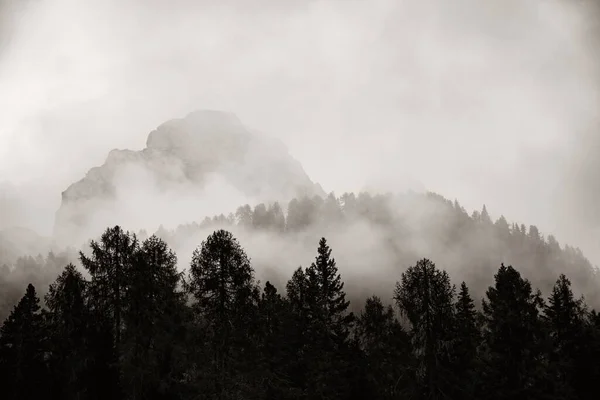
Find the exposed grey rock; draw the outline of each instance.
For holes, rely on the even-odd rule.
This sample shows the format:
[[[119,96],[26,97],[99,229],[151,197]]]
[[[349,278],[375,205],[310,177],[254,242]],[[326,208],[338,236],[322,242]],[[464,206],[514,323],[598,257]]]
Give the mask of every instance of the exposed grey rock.
[[[216,174],[226,180],[229,184],[249,197],[263,201],[286,201],[297,196],[325,196],[324,190],[318,185],[312,182],[298,161],[291,156],[284,144],[278,140],[247,129],[234,114],[210,110],[192,112],[184,118],[167,121],[149,134],[145,148],[139,151],[125,150],[112,150],[103,165],[90,169],[84,178],[68,187],[62,194],[62,203],[56,215],[55,234],[56,238],[72,237],[85,228],[98,209],[109,209],[115,206],[117,182],[121,179],[127,166],[140,168],[152,177],[154,183],[160,190],[167,191],[182,183],[202,187],[209,174]],[[190,219],[199,217],[194,215]]]

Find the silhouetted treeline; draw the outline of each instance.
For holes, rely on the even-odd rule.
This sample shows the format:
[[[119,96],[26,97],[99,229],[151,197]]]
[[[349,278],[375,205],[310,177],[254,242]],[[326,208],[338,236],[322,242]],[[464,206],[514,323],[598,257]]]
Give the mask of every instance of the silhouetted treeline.
[[[79,253],[84,272],[69,263],[41,299],[31,283],[0,329],[0,387],[3,399],[398,399],[596,399],[595,385],[600,376],[600,316],[573,295],[568,278],[560,274],[546,299],[514,267],[501,265],[481,302],[476,302],[464,281],[457,289],[449,275],[425,258],[397,275],[393,299],[370,297],[357,315],[350,312],[343,281],[325,237],[319,241],[312,265],[295,270],[281,293],[270,282],[261,285],[243,248],[228,230],[216,230],[194,251],[188,271],[177,272],[175,255],[157,235],[142,241],[117,226],[106,230],[99,241],[91,243],[90,254]]]
[[[36,287],[41,287],[46,288],[50,282],[52,282],[70,260],[76,257],[76,253],[69,251],[61,253],[50,253],[45,257],[39,255],[35,257],[27,256],[19,257],[13,265],[4,264],[0,259],[0,319],[4,321],[13,306],[21,297],[24,284],[31,283]]]
[[[566,245],[562,247],[551,234],[544,238],[536,226],[510,223],[501,215],[494,223],[485,207],[469,215],[457,201],[452,202],[434,193],[423,194],[411,193],[395,195],[346,194],[339,197],[330,194],[325,200],[319,197],[294,199],[284,208],[279,203],[240,206],[235,213],[206,218],[202,222],[183,225],[171,232],[162,227],[154,233],[173,247],[208,230],[223,229],[244,229],[253,232],[269,233],[287,239],[292,243],[306,240],[305,232],[311,231],[309,246],[322,235],[333,238],[352,229],[359,223],[364,221],[369,224],[369,228],[380,240],[379,246],[391,254],[392,263],[386,270],[402,270],[416,260],[425,257],[443,261],[446,269],[454,271],[455,279],[469,280],[472,293],[476,298],[483,297],[495,271],[501,263],[518,265],[521,273],[545,293],[551,291],[556,276],[562,273],[569,274],[575,292],[585,294],[587,303],[596,308],[600,307],[600,276],[579,249]],[[25,256],[13,264],[0,259],[0,320],[4,319],[21,295],[23,285],[30,281],[45,294],[45,289],[67,261],[76,262],[76,253],[70,250],[60,254],[49,254],[46,258]],[[265,274],[274,283],[283,284],[288,277]],[[355,301],[358,283],[354,280],[348,282]],[[137,236],[143,240],[150,235],[142,230]],[[276,272],[279,266],[275,265],[270,269]],[[368,287],[369,293],[376,288]]]

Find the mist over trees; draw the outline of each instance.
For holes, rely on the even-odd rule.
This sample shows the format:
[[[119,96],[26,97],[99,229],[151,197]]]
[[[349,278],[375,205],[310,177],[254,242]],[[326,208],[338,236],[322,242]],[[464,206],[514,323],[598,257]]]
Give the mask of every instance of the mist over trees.
[[[559,273],[568,273],[577,292],[585,295],[588,303],[598,306],[600,301],[597,289],[600,285],[600,278],[595,268],[579,249],[568,245],[561,246],[553,235],[544,236],[536,226],[509,222],[504,216],[499,216],[494,222],[485,206],[469,215],[457,200],[451,201],[435,193],[416,193],[373,195],[364,192],[358,194],[346,193],[338,197],[331,193],[324,199],[318,196],[293,199],[283,206],[277,203],[240,206],[235,213],[204,218],[202,222],[183,225],[171,230],[162,227],[155,233],[175,248],[189,251],[190,237],[199,242],[211,229],[228,229],[243,237],[251,249],[255,237],[264,237],[255,253],[268,253],[261,260],[260,268],[272,267],[261,277],[284,285],[287,277],[277,277],[285,262],[280,253],[295,252],[298,246],[308,248],[323,235],[338,243],[339,253],[345,260],[347,283],[352,294],[364,294],[364,285],[370,286],[367,291],[379,291],[381,283],[386,286],[387,275],[396,273],[424,257],[443,261],[446,269],[452,272],[455,278],[469,282],[476,297],[483,296],[494,272],[501,263],[518,265],[522,273],[544,292],[550,291]],[[277,259],[278,265],[270,265],[269,257]],[[390,289],[385,288],[382,296],[392,295]],[[273,247],[272,251],[263,251],[261,247]]]
[[[567,245],[561,246],[552,234],[544,237],[537,227],[508,222],[502,215],[493,221],[485,206],[469,215],[461,205],[434,193],[422,194],[377,195],[345,193],[341,196],[329,195],[324,199],[318,196],[293,199],[287,204],[276,203],[240,206],[227,216],[223,214],[171,229],[160,226],[155,234],[184,257],[189,257],[199,242],[215,229],[225,229],[243,239],[254,260],[257,276],[282,288],[299,263],[311,256],[313,244],[325,235],[338,249],[338,260],[342,260],[347,292],[355,304],[374,294],[384,298],[391,298],[393,289],[389,284],[389,276],[395,276],[419,259],[426,257],[443,262],[445,268],[457,282],[467,281],[474,297],[481,298],[492,281],[493,273],[501,263],[518,265],[520,272],[545,293],[550,292],[557,276],[563,273],[569,275],[576,293],[585,295],[587,304],[600,307],[600,276],[579,249]],[[20,297],[23,286],[30,282],[44,294],[48,286],[67,263],[79,263],[78,252],[71,248],[42,256],[23,256],[14,261],[0,259],[0,318],[4,318]],[[179,270],[188,267],[189,258],[178,260]],[[138,240],[146,240],[150,235],[146,230],[137,233]]]
[[[592,384],[600,375],[594,361],[600,356],[600,327],[597,271],[578,249],[560,243],[551,235],[544,237],[537,227],[508,222],[502,215],[495,222],[485,206],[469,215],[461,205],[436,194],[371,195],[346,193],[341,196],[295,198],[287,204],[243,205],[228,215],[219,215],[171,229],[161,226],[154,234],[125,232],[119,225],[108,229],[78,253],[71,249],[38,257],[24,256],[13,262],[1,262],[0,287],[0,383],[7,399],[50,397],[65,399],[235,399],[399,399],[403,398],[476,399],[480,398],[591,399]],[[260,257],[251,259],[238,236]],[[297,249],[309,248],[313,262]],[[193,242],[193,251],[184,251]]]
[[[4,399],[27,399],[46,397],[65,399],[401,399],[405,398],[450,399],[595,399],[593,384],[600,376],[595,360],[600,356],[600,317],[573,293],[567,274],[556,275],[551,289],[545,296],[513,266],[501,264],[492,273],[492,281],[481,298],[474,297],[466,282],[455,284],[452,277],[432,260],[423,257],[388,280],[395,290],[390,298],[370,296],[352,309],[335,254],[324,236],[315,245],[314,262],[296,269],[282,288],[256,280],[252,262],[232,232],[218,228],[198,245],[185,272],[177,270],[177,255],[155,234],[143,240],[115,225],[90,244],[91,252],[78,254],[82,269],[66,263],[43,297],[32,283],[23,286],[19,299],[0,328],[0,383]]]

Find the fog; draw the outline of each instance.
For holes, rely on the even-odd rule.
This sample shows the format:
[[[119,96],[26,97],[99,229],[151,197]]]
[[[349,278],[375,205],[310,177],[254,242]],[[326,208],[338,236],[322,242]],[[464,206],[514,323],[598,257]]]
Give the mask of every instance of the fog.
[[[361,190],[394,191],[416,184],[459,201],[470,210],[486,204],[493,214],[536,225],[543,231],[555,233],[558,239],[580,246],[596,263],[600,258],[594,229],[599,225],[598,148],[600,71],[596,38],[598,14],[590,2],[559,0],[473,0],[267,1],[118,1],[31,0],[19,5],[0,1],[3,27],[0,31],[0,185],[0,226],[22,225],[50,235],[62,190],[104,161],[111,148],[143,149],[148,133],[167,119],[181,117],[196,109],[218,109],[235,113],[246,125],[281,139],[315,182],[336,193]],[[191,201],[177,212],[190,208],[190,221],[200,219],[205,212]],[[156,228],[156,214],[148,224]]]

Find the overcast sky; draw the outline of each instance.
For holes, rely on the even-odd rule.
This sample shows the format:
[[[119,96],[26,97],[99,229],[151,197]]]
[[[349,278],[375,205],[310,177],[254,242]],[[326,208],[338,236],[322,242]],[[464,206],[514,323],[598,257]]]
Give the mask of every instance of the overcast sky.
[[[165,1],[0,0],[0,183],[5,193],[20,198],[18,211],[4,212],[4,219],[50,233],[61,191],[92,167],[101,164],[111,148],[143,149],[147,134],[165,120],[183,116],[196,109],[209,108],[234,112],[247,126],[281,138],[315,181],[320,182],[326,191],[395,190],[413,181],[473,208],[486,203],[495,217],[502,213],[510,219],[536,225],[570,241],[581,241],[570,219],[561,186],[573,170],[573,155],[598,137],[598,50],[589,33],[596,17],[584,0],[401,0],[277,1],[273,0]]]

